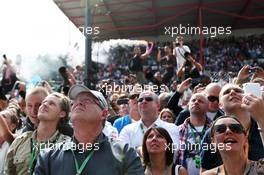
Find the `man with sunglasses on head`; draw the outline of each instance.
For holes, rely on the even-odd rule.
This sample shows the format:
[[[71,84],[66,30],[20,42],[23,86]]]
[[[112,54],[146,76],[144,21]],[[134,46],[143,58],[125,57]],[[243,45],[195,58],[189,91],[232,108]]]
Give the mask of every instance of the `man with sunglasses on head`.
[[[129,124],[138,121],[140,119],[140,115],[138,109],[137,100],[139,96],[139,92],[136,91],[137,88],[133,88],[131,92],[129,94],[128,107],[129,105],[129,114],[115,120],[115,121],[113,125],[118,130],[119,134],[123,128],[124,127]]]
[[[256,97],[252,97],[251,95],[244,94],[244,91],[238,85],[232,84],[227,84],[221,89],[219,97],[220,101],[220,105],[224,111],[226,115],[234,115],[241,122],[247,133],[249,146],[248,155],[249,159],[255,161],[259,159],[264,157],[264,150],[261,139],[260,134],[258,130],[258,125],[256,122],[255,118],[261,116],[263,117],[263,113],[257,111],[264,110],[263,99],[260,103],[261,99]],[[214,168],[222,164],[222,161],[219,153],[214,153],[209,149],[207,150],[202,150],[201,157],[202,163],[201,172]],[[210,128],[206,133],[203,140],[203,144],[211,144],[210,132]],[[256,104],[252,102],[255,101],[259,102],[259,105],[250,106],[245,103]],[[251,98],[252,103],[249,103],[249,100],[244,99]]]
[[[158,97],[154,92],[150,91],[143,91],[140,95],[137,101],[138,101],[138,108],[141,118],[139,121],[135,122],[124,127],[121,132],[119,138],[125,143],[127,143],[132,147],[136,148],[142,146],[142,144],[143,136],[147,129],[148,129],[155,126],[162,127],[168,131],[174,143],[175,143],[179,140],[178,133],[178,128],[176,125],[162,121],[159,117],[159,106],[160,106],[159,102]]]

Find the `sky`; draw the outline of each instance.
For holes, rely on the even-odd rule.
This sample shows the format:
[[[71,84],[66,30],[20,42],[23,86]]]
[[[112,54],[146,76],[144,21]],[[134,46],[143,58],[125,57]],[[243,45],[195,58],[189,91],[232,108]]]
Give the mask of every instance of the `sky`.
[[[3,61],[2,55],[6,54],[8,59],[11,59],[18,69],[18,74],[25,79],[29,81],[32,77],[40,72],[48,73],[60,66],[58,60],[58,55],[70,55],[70,61],[67,63],[74,68],[77,64],[84,63],[84,58],[85,38],[83,35],[57,6],[52,0],[0,0],[0,65]],[[116,46],[125,46],[123,47],[131,46],[135,44],[142,44],[142,41],[132,40],[134,41],[126,40],[111,40],[100,43],[93,43],[92,56],[93,61],[107,64],[109,55],[108,54],[110,48]],[[48,55],[52,62],[39,62],[37,58],[40,56]],[[22,60],[20,64],[18,60]],[[75,47],[77,42],[78,47]]]
[[[1,24],[0,31],[0,54],[7,54],[7,56],[13,58],[20,54],[23,60],[25,58],[34,58],[40,54],[43,55],[47,54],[54,55],[58,55],[76,51],[73,46],[78,43],[80,50],[77,52],[84,55],[84,51],[81,50],[84,48],[84,38],[82,34],[60,10],[52,0],[0,0],[0,20]],[[1,62],[2,57],[0,59]]]

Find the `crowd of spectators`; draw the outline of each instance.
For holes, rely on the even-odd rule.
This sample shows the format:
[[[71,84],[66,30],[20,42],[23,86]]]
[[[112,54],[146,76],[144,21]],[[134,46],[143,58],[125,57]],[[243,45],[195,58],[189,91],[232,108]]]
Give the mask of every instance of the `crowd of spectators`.
[[[232,78],[236,75],[234,74],[239,71],[243,65],[248,64],[253,66],[257,65],[263,65],[264,60],[264,39],[263,35],[257,36],[253,35],[246,37],[232,37],[220,39],[204,39],[203,42],[204,68],[204,72],[205,72],[212,77],[218,80],[222,77],[226,79]],[[129,75],[129,71],[128,66],[129,59],[133,57],[132,48],[123,48],[122,52],[123,54],[119,55],[112,60],[111,60],[110,64],[104,65],[98,65],[99,72],[96,77],[100,80],[109,78],[118,82],[124,78],[124,76]],[[165,70],[157,60],[158,55],[158,51],[161,50],[162,55],[164,55],[164,47],[168,46],[175,49],[175,44],[172,42],[164,42],[162,43],[158,42],[154,44],[151,54],[148,59],[143,62],[144,66],[144,70],[145,76],[148,81],[153,83],[153,78],[154,74],[158,71],[162,74]],[[190,41],[185,41],[185,44],[189,46],[193,57],[197,62],[200,62],[199,44],[199,40],[192,40]],[[177,79],[176,75],[172,79]]]
[[[126,59],[114,60],[108,65],[99,65],[98,71],[91,76],[99,81],[93,81],[93,91],[84,86],[84,65],[79,65],[74,68],[64,67],[57,68],[62,80],[60,88],[55,91],[52,84],[44,80],[37,83],[35,87],[30,90],[26,89],[26,82],[15,80],[0,92],[0,174],[100,174],[127,175],[178,174],[182,175],[215,174],[249,174],[264,173],[264,166],[263,162],[264,152],[263,144],[264,138],[264,68],[261,63],[264,56],[263,37],[253,36],[236,38],[204,40],[204,49],[205,65],[199,64],[199,49],[197,41],[184,42],[190,49],[181,55],[184,60],[176,69],[176,63],[172,59],[177,59],[176,48],[184,46],[183,43],[173,48],[174,43],[149,43],[145,52],[141,52],[144,48],[136,47],[133,52],[129,52]],[[143,69],[134,71],[129,69],[128,59],[137,58],[144,64]],[[253,83],[255,89],[249,93],[242,87],[247,83]],[[7,76],[2,76],[5,80],[16,74],[11,67]],[[6,67],[8,59],[5,59],[3,75],[7,73]],[[138,71],[142,71],[144,77],[139,77]],[[183,38],[178,38],[179,42],[183,42]],[[215,76],[214,72],[223,72]],[[171,67],[175,64],[172,75]]]

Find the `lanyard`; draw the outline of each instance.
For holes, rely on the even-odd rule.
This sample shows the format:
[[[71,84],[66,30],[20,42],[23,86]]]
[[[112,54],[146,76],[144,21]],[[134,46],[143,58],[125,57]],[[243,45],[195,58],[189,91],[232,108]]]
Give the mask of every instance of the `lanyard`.
[[[31,174],[32,174],[33,167],[36,159],[38,155],[38,145],[36,141],[32,139],[31,140],[31,146],[33,146],[30,158],[29,163],[28,173]]]
[[[36,142],[37,141],[31,138],[31,149],[32,149],[30,158],[29,163],[28,173],[30,174],[34,173],[32,171],[34,170],[35,162],[36,164],[36,159],[39,153],[39,151],[44,147],[42,146],[46,147],[47,146],[42,144],[49,143],[49,141],[48,141],[44,143],[40,143],[40,145]],[[50,143],[56,143],[56,142],[58,139],[60,135],[58,134],[53,142]]]
[[[190,125],[191,133],[195,143],[196,145],[196,143],[201,144],[202,138],[206,130],[205,127],[206,129],[206,124],[204,125],[201,135],[199,133],[195,128],[194,127],[191,123],[189,123]],[[199,136],[200,137],[200,141],[195,139],[198,137],[195,137],[194,129],[195,130],[198,132],[196,132]]]
[[[72,149],[73,156],[74,154],[75,167],[77,172],[76,175],[81,175],[81,174],[83,171],[88,162],[91,158],[94,152],[94,150],[91,151],[83,162],[79,168],[79,165],[73,150]]]
[[[140,128],[143,135],[145,134],[144,127],[143,129],[143,125],[144,124],[140,123]]]

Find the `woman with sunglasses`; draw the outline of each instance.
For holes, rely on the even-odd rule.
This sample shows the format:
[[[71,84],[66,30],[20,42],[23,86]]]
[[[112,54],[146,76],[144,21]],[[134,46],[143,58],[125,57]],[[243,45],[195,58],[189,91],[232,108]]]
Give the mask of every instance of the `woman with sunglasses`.
[[[155,127],[148,129],[144,135],[143,140],[142,153],[143,151],[143,161],[145,168],[145,175],[188,175],[187,170],[183,167],[178,165],[176,166],[172,165],[173,159],[173,142],[169,134],[164,128],[158,127]]]
[[[203,172],[202,175],[255,175],[264,173],[264,162],[262,159],[258,161],[250,161],[248,158],[248,140],[246,132],[244,128],[237,118],[230,116],[221,116],[213,123],[211,131],[212,143],[217,149],[219,152],[223,161],[223,165],[217,167],[213,169]]]

